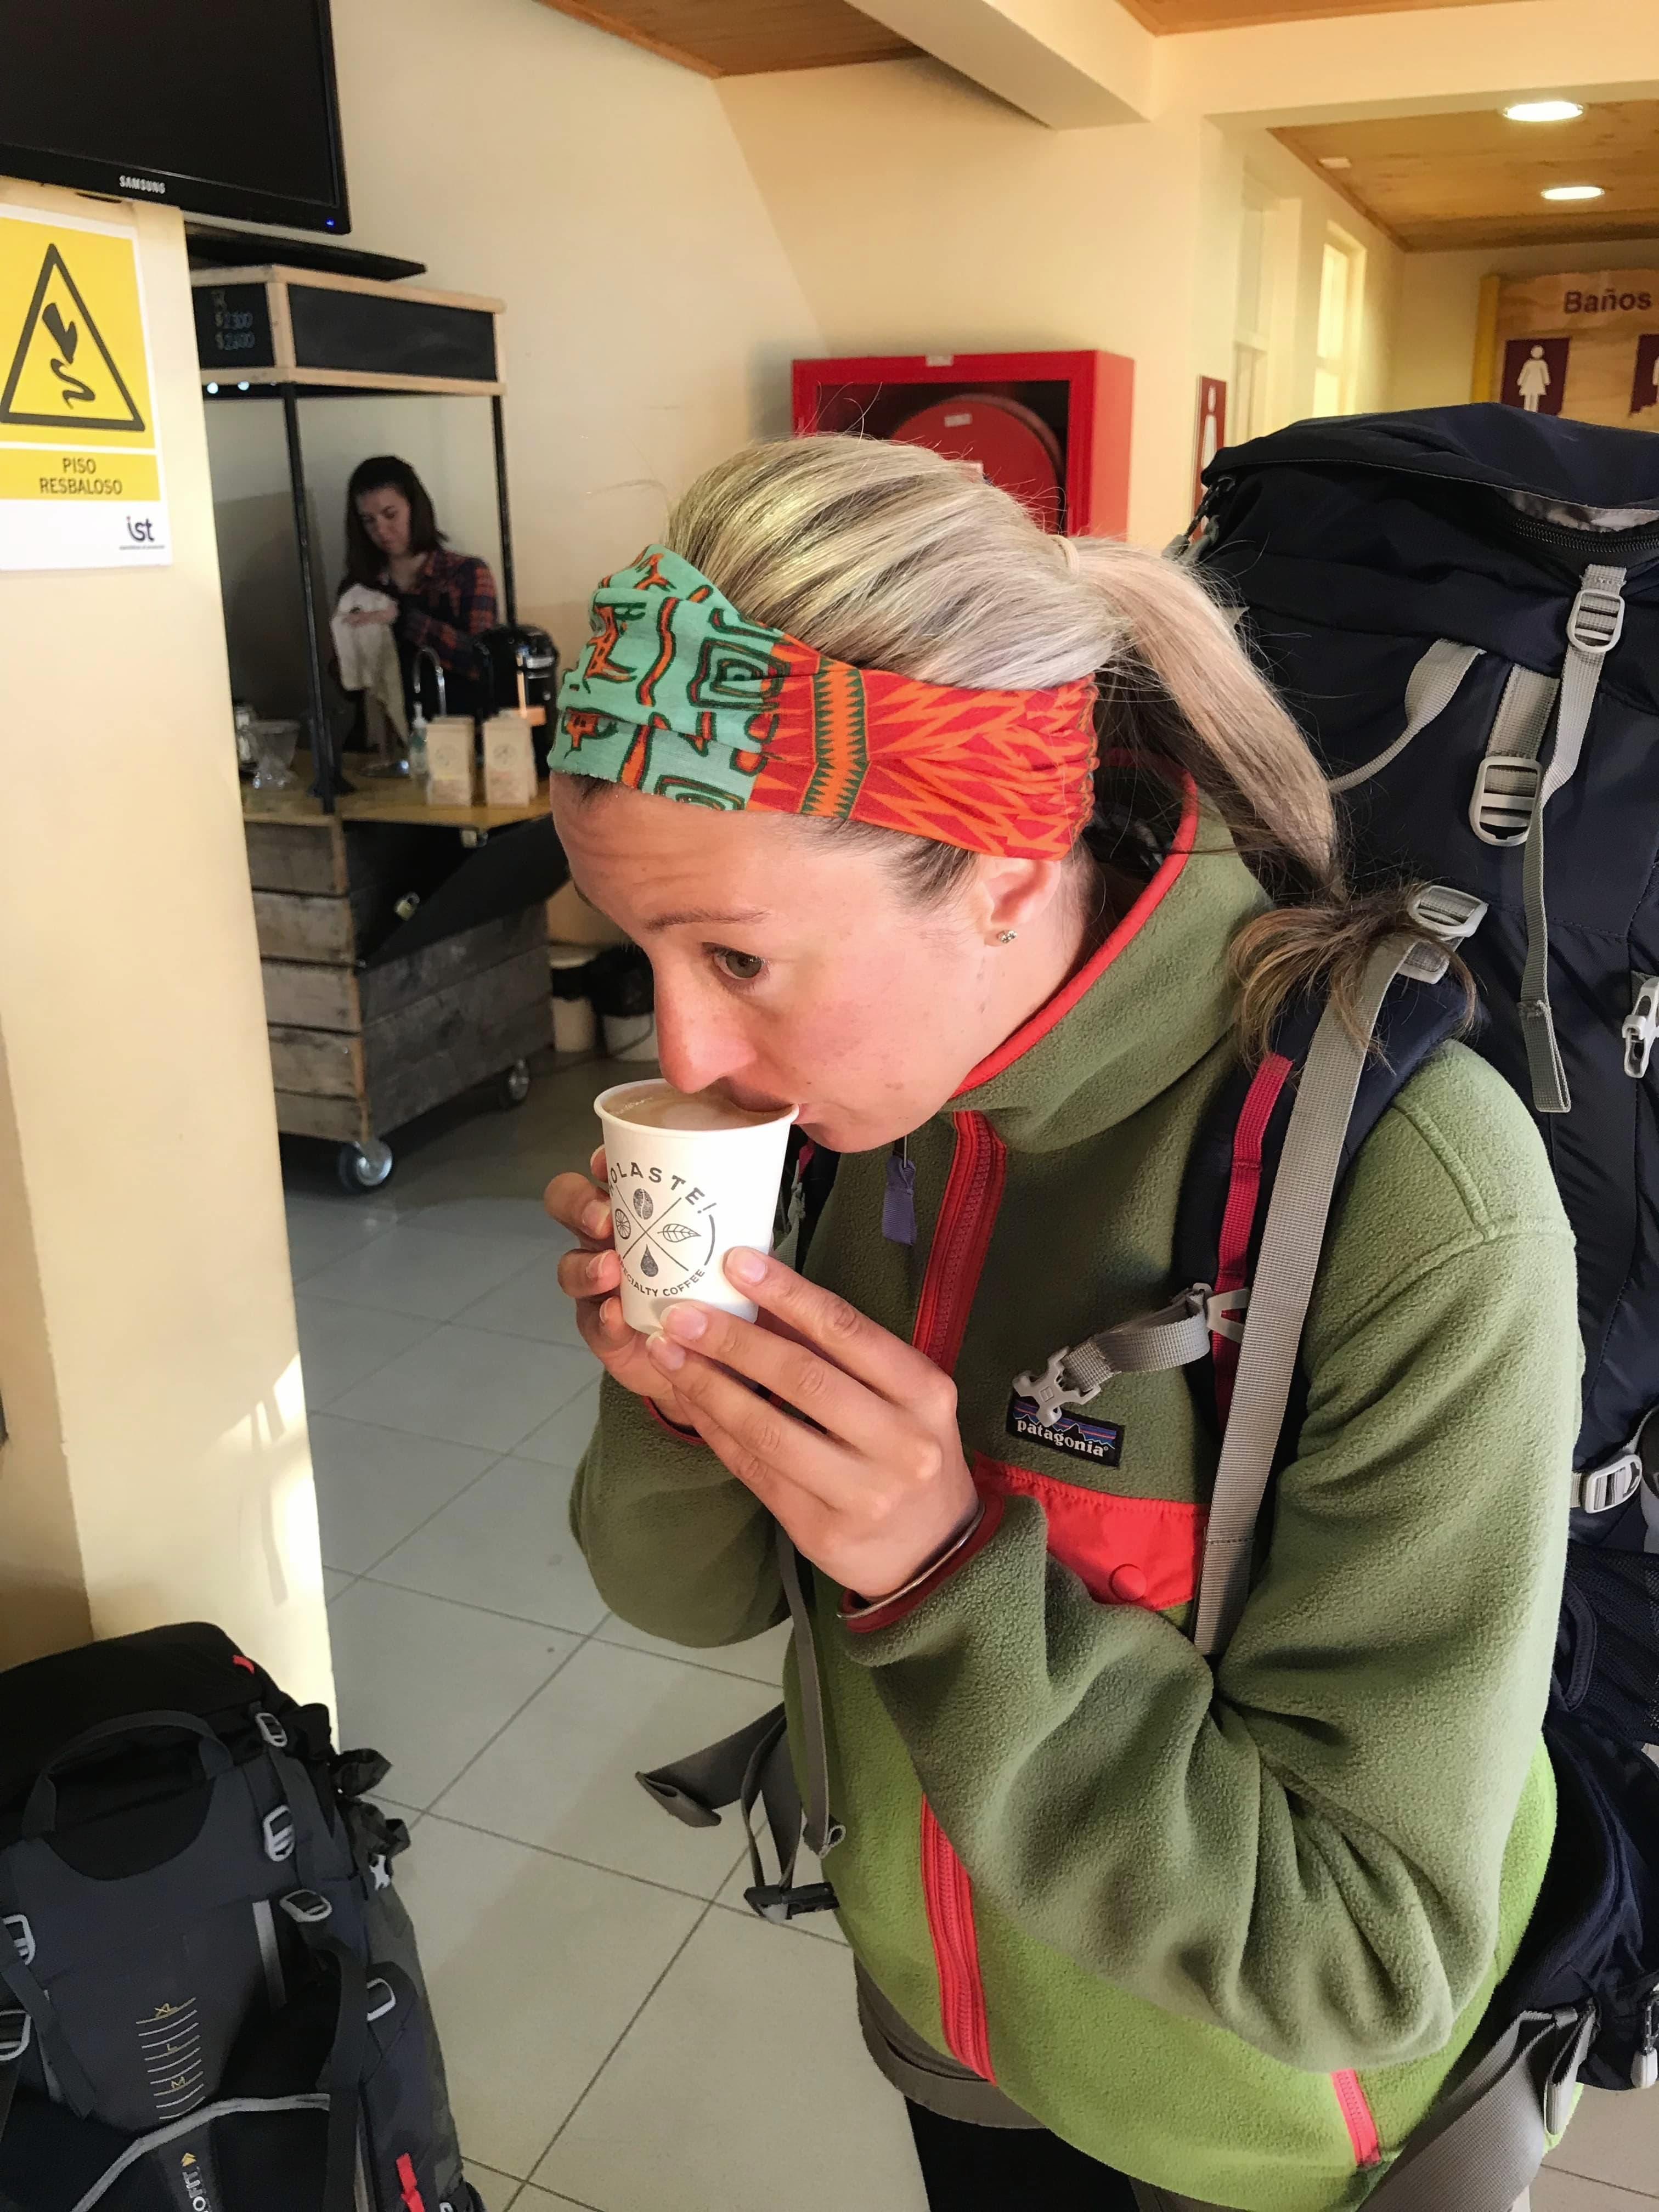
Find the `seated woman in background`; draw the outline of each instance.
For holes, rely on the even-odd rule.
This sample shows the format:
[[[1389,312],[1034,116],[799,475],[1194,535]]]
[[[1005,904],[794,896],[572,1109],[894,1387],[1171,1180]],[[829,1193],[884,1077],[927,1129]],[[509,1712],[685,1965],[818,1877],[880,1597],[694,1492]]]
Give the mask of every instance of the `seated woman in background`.
[[[432,500],[415,470],[398,456],[383,455],[367,459],[354,470],[346,491],[346,572],[342,595],[354,586],[387,594],[392,604],[383,609],[356,607],[340,617],[353,628],[386,623],[394,629],[406,704],[413,704],[414,661],[423,648],[435,656],[445,674],[448,709],[466,712],[474,706],[473,639],[498,622],[495,582],[485,561],[449,550],[436,522]],[[428,714],[438,711],[428,678],[425,700]]]

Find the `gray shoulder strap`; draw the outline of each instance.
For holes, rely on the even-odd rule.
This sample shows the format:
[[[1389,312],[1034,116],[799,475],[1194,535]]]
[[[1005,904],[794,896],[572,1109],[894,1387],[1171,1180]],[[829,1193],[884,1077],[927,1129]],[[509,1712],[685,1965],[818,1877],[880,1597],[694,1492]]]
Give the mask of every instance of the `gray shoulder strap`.
[[[1519,2015],[1472,2072],[1436,2104],[1365,2203],[1373,2212],[1510,2212],[1538,2173],[1551,2136],[1560,2134],[1570,2115],[1571,2089],[1597,2024],[1595,2006]]]
[[[1356,1036],[1328,1007],[1318,1026],[1303,1072],[1263,1231],[1206,1536],[1194,1638],[1199,1650],[1213,1660],[1230,1641],[1247,1596],[1255,1528],[1274,1461],[1354,1100],[1377,1018],[1389,988],[1401,971],[1433,981],[1446,969],[1446,954],[1401,934],[1386,940],[1371,957],[1360,986]]]
[[[1534,807],[1523,857],[1523,895],[1528,926],[1527,953],[1520,994],[1520,1014],[1536,1110],[1542,1114],[1571,1110],[1571,1090],[1557,1039],[1549,994],[1549,941],[1545,888],[1545,812],[1550,799],[1571,779],[1577,769],[1600,682],[1603,661],[1623,632],[1625,569],[1591,565],[1570,612],[1553,746]]]

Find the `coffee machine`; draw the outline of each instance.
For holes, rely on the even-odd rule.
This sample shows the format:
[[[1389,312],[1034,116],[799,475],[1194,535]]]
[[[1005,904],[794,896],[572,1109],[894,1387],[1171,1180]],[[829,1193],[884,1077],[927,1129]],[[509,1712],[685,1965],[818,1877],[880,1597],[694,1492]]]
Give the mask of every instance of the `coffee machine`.
[[[530,722],[538,775],[545,774],[552,734],[558,674],[558,652],[547,631],[534,625],[507,623],[482,631],[474,641],[478,712],[484,717],[512,709],[524,712]]]

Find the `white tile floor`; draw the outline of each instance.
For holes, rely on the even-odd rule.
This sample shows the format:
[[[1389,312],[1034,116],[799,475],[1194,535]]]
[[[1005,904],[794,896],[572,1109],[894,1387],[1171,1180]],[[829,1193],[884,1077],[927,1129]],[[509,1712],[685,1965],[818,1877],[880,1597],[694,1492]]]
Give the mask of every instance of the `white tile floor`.
[[[682,1654],[609,1615],[567,1530],[568,1484],[593,1419],[596,1383],[552,1275],[562,1240],[541,1212],[539,1190],[553,1172],[585,1163],[596,1135],[586,1103],[617,1072],[602,1063],[545,1070],[519,1113],[436,1118],[406,1141],[395,1181],[368,1201],[337,1194],[320,1150],[291,1148],[289,1220],[344,1741],[376,1744],[394,1763],[384,1795],[416,1823],[400,1877],[421,1933],[470,2172],[492,2212],[926,2212],[900,2105],[868,2065],[853,2021],[850,1961],[832,1922],[769,1929],[743,1906],[735,1834],[682,1829],[649,1804],[632,1774],[751,1718],[778,1683],[782,1632],[726,1651]],[[1659,2204],[1659,2097],[1589,2097],[1533,2197],[1534,2212],[1653,2212]]]

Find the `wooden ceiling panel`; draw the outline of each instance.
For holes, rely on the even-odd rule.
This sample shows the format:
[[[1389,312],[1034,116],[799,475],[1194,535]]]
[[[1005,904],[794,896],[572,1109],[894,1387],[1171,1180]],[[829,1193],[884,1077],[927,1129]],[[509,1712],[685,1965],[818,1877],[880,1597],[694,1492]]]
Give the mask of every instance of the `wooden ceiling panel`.
[[[543,0],[544,4],[708,76],[741,75],[888,60],[914,55],[920,50],[843,0]]]
[[[1159,34],[1258,27],[1267,24],[1331,19],[1448,6],[1494,4],[1496,0],[1123,0],[1123,6],[1147,28]]]
[[[1659,234],[1659,100],[1595,104],[1574,121],[1549,125],[1512,124],[1495,109],[1283,129],[1275,135],[1339,192],[1410,251],[1595,240]],[[1547,185],[1600,184],[1603,198],[1575,204],[1546,202],[1540,195]],[[1328,155],[1346,159],[1349,167],[1334,172],[1320,166]]]

